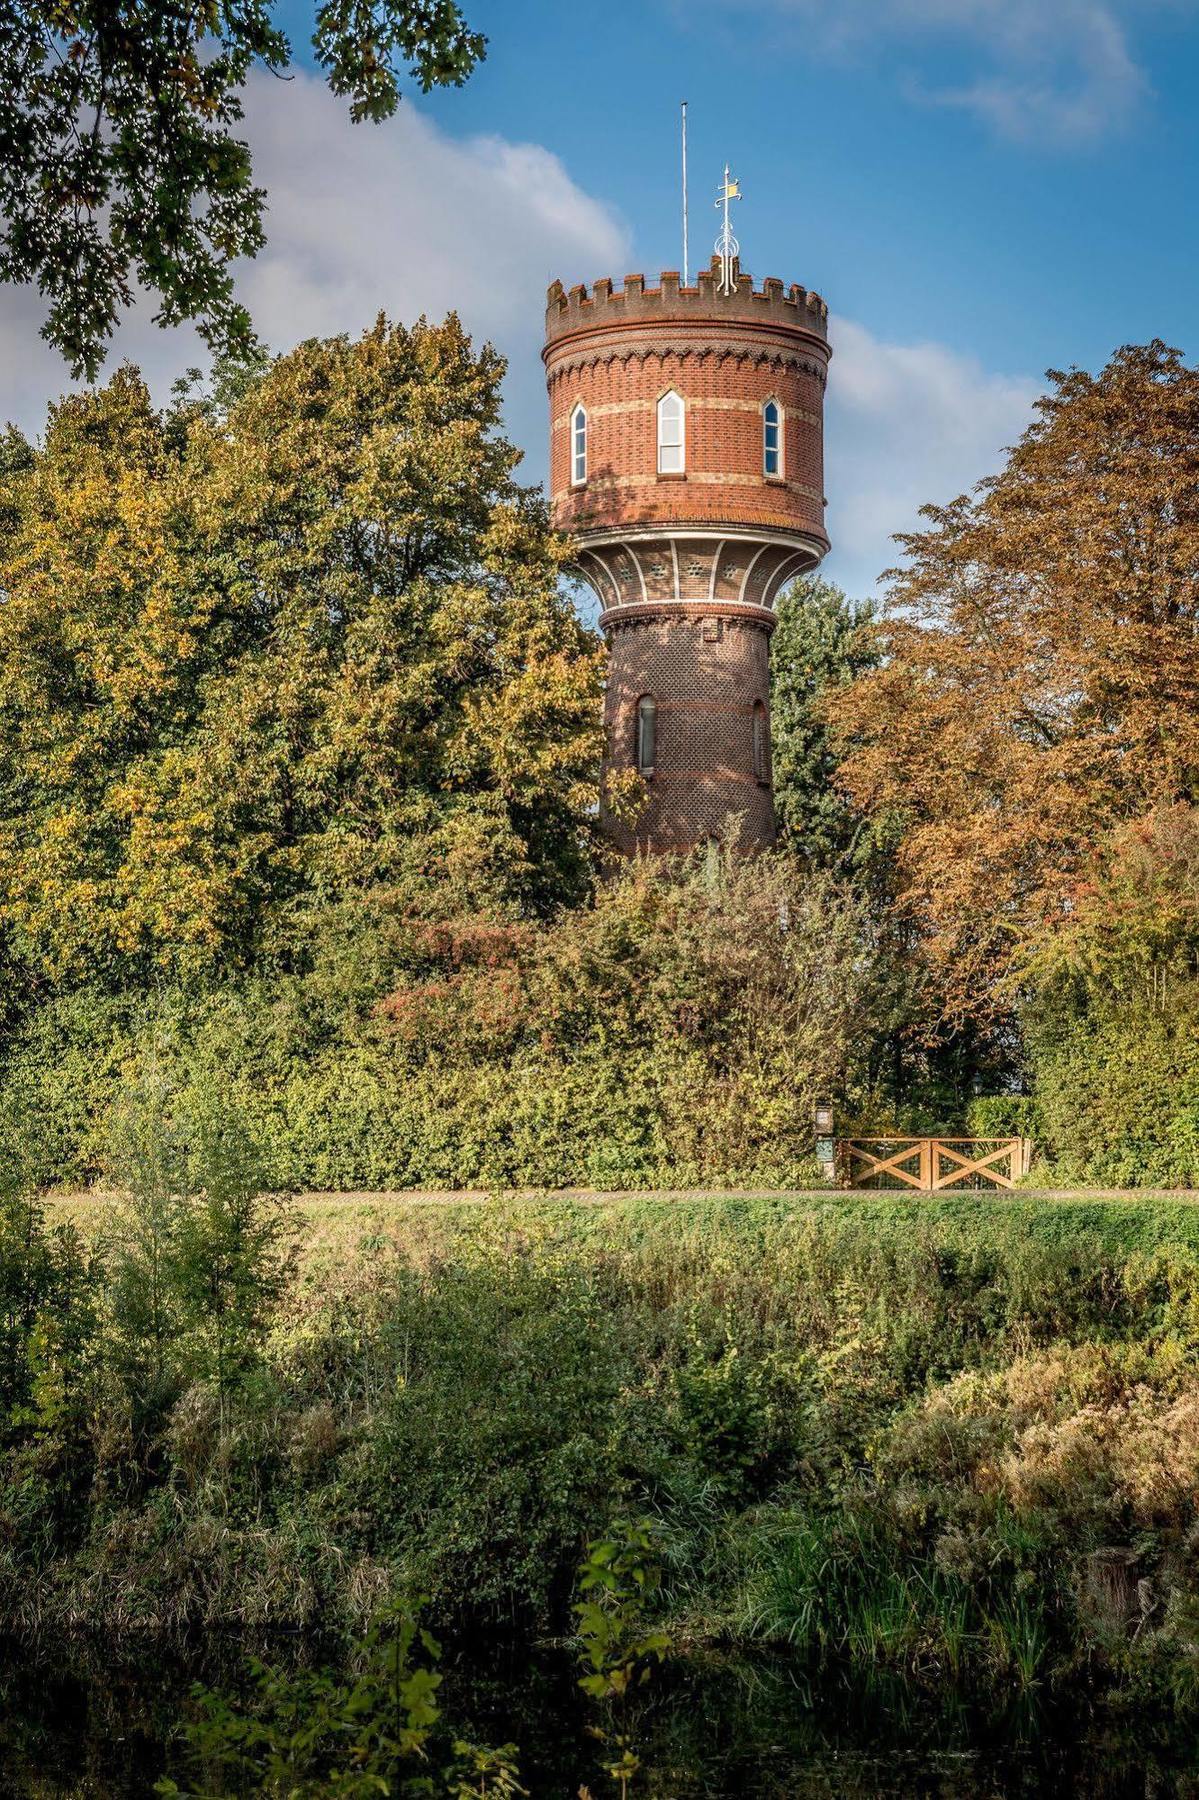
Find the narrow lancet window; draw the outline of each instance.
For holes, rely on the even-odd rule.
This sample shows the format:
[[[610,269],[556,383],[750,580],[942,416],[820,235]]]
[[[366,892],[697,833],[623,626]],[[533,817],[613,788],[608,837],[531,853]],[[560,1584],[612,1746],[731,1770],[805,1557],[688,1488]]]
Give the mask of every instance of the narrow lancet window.
[[[768,780],[767,767],[766,711],[764,703],[760,700],[754,702],[752,714],[752,754],[754,778],[764,784]]]
[[[782,413],[779,404],[770,399],[763,408],[763,446],[764,472],[767,477],[779,477],[782,473]]]
[[[653,696],[645,695],[639,700],[637,709],[636,750],[637,770],[644,775],[653,775],[656,762],[656,702]]]
[[[685,441],[684,404],[680,395],[672,390],[659,400],[657,408],[657,465],[659,474],[683,474],[685,467]]]
[[[581,485],[587,481],[587,414],[583,404],[578,404],[573,410],[570,423],[571,437],[571,451],[572,485]]]

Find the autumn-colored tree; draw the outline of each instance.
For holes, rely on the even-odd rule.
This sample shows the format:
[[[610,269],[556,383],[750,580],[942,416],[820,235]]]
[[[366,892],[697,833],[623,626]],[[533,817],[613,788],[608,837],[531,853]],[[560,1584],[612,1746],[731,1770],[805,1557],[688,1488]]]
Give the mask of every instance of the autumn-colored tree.
[[[1052,933],[1045,934],[1032,946],[1026,967],[1040,986],[1055,986],[1068,979],[1089,993],[1100,990],[1108,994],[1131,983],[1158,991],[1180,978],[1193,978],[1199,965],[1199,807],[1179,802],[1163,805],[1116,827],[1099,847],[1074,893],[1070,908]]]
[[[54,409],[41,450],[10,443],[0,465],[0,501],[9,525],[0,544],[0,926],[20,962],[48,978],[116,983],[244,965],[262,953],[295,958],[306,910],[422,873],[428,890],[448,869],[471,904],[543,909],[579,891],[599,763],[602,650],[557,593],[562,547],[548,528],[542,502],[511,478],[519,454],[497,434],[502,359],[473,349],[454,317],[439,325],[377,325],[361,339],[306,343],[248,382],[226,410],[192,400],[161,416],[135,370]]]
[[[843,773],[858,805],[903,821],[897,860],[902,905],[916,923],[948,1018],[996,1006],[1005,985],[1076,912],[1118,828],[1157,809],[1196,799],[1199,780],[1199,375],[1176,352],[1158,342],[1120,350],[1099,375],[1052,372],[1052,389],[1000,474],[946,507],[925,508],[928,529],[899,539],[911,562],[893,577],[883,667],[862,677],[835,700],[835,723],[853,743]]]

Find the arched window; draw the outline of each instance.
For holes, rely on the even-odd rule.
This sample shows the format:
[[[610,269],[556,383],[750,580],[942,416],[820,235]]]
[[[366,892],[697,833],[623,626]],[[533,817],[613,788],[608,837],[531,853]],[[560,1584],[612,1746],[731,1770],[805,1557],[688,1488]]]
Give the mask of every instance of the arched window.
[[[645,695],[638,701],[636,734],[636,761],[638,772],[647,775],[653,775],[656,761],[656,702],[653,696]]]
[[[683,473],[685,468],[685,442],[684,403],[678,392],[670,391],[660,399],[657,406],[657,467],[660,474]]]
[[[765,704],[760,700],[756,700],[753,705],[752,714],[752,748],[753,770],[755,779],[764,784],[767,780],[767,718]]]
[[[575,406],[570,416],[572,485],[580,485],[587,481],[587,415],[585,407],[580,403]]]
[[[767,477],[781,477],[783,470],[783,423],[782,410],[777,401],[771,399],[763,406],[763,460],[764,472]]]

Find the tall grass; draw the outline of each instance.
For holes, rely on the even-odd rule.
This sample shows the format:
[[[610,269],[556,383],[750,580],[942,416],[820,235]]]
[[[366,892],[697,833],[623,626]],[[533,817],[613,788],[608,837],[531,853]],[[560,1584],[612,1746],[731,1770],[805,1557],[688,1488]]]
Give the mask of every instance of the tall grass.
[[[59,1381],[50,1317],[66,1264],[50,1259],[46,1301],[12,1351],[21,1391],[0,1424],[0,1622],[27,1632],[68,1629],[85,1617],[107,1630],[183,1637],[197,1628],[351,1628],[394,1591],[428,1593],[432,1625],[451,1641],[498,1633],[524,1641],[569,1633],[569,1594],[580,1547],[621,1510],[654,1518],[663,1558],[659,1606],[681,1643],[768,1642],[809,1663],[899,1672],[918,1683],[1052,1688],[1085,1663],[1096,1679],[1151,1681],[1189,1656],[1188,1609],[1199,1609],[1199,1580],[1189,1548],[1199,1527],[1199,1221],[1144,1206],[1067,1208],[1018,1202],[767,1201],[369,1209],[309,1214],[299,1259],[247,1341],[235,1378],[214,1366],[192,1301],[161,1329],[168,1364],[137,1408],[129,1398],[146,1368],[125,1284],[104,1278],[103,1249],[71,1383]],[[1118,1549],[1146,1587],[1146,1624],[1135,1632],[1089,1611],[1088,1559]]]
[[[927,1566],[904,1567],[876,1523],[852,1511],[771,1515],[753,1537],[748,1574],[734,1627],[749,1638],[784,1644],[814,1662],[842,1661],[864,1668],[891,1668],[926,1673],[940,1669],[957,1676],[965,1666],[972,1600],[966,1585]]]

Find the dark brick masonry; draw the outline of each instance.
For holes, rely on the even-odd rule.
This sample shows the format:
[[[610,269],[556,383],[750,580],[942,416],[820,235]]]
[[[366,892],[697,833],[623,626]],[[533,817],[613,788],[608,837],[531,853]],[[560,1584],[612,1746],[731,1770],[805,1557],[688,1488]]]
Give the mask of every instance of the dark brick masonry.
[[[647,779],[648,807],[632,831],[611,821],[608,828],[615,845],[628,851],[643,843],[659,850],[686,848],[711,836],[734,836],[745,846],[771,842],[775,829],[770,781],[768,733],[761,776],[754,771],[753,716],[755,701],[767,710],[769,625],[764,619],[694,611],[681,604],[668,607],[623,610],[609,617],[610,671],[605,705],[610,764],[623,768],[635,765],[637,703],[643,694],[654,694],[657,704],[655,769]]]

